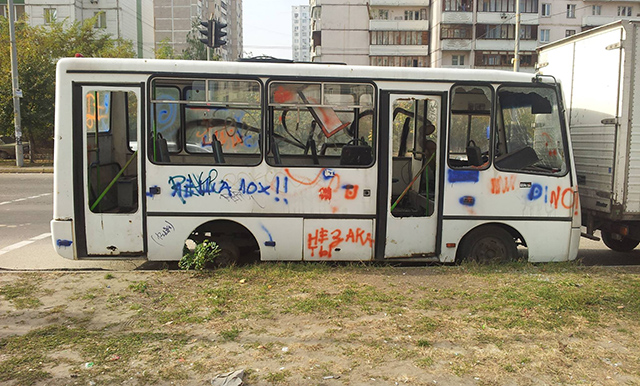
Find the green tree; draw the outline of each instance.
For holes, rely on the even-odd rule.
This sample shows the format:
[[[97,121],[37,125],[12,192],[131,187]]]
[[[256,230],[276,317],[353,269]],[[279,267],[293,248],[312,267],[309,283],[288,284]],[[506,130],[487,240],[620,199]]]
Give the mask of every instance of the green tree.
[[[113,38],[102,30],[94,28],[97,16],[82,22],[56,22],[43,26],[30,26],[24,18],[15,24],[19,80],[23,96],[21,100],[21,119],[23,135],[29,140],[35,150],[40,145],[53,139],[54,114],[55,70],[58,59],[81,54],[86,57],[133,57],[135,53],[131,41]],[[14,130],[11,73],[9,26],[8,19],[0,17],[0,57],[0,134],[13,134]]]
[[[187,41],[188,45],[186,49],[182,53],[180,58],[188,60],[207,60],[207,47],[199,40],[202,36],[199,32],[199,22],[193,20],[191,31],[187,35]]]
[[[179,56],[175,52],[174,48],[170,45],[170,39],[166,38],[161,41],[158,46],[154,51],[155,57],[157,59],[179,59]]]

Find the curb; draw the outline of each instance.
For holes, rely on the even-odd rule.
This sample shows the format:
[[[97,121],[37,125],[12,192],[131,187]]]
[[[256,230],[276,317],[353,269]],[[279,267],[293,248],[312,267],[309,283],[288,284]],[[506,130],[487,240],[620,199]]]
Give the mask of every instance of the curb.
[[[11,165],[12,166],[6,165],[2,165],[0,168],[0,173],[53,173],[53,166],[33,165],[26,165],[22,167]]]

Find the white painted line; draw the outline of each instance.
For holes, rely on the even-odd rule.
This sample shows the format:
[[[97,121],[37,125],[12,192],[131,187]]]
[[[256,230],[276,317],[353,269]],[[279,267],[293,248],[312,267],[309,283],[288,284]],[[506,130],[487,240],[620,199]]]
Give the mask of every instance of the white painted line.
[[[34,242],[33,240],[27,240],[25,241],[19,242],[15,244],[8,246],[4,248],[0,249],[0,255],[7,253],[30,244]]]
[[[0,255],[7,253],[30,244],[36,241],[41,240],[47,238],[51,236],[51,233],[43,233],[43,234],[33,237],[28,240],[22,241],[6,247],[1,249],[0,250]]]
[[[47,196],[52,195],[52,193],[45,193],[39,195],[16,199],[11,201],[0,202],[0,206],[4,205],[18,202],[25,201],[29,199],[34,199]]]
[[[51,236],[51,233],[44,233],[38,236],[32,237],[30,240],[36,241],[47,238]]]

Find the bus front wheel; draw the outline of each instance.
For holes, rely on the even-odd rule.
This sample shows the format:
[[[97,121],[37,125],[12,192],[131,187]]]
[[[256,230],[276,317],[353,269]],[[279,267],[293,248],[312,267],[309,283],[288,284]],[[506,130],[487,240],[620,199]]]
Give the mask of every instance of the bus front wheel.
[[[472,261],[482,264],[493,263],[497,263],[515,260],[517,257],[517,250],[514,238],[509,232],[500,227],[491,225],[487,225],[476,229],[470,232],[463,240],[460,246],[459,257],[459,261],[465,260]]]
[[[640,242],[640,241],[624,237],[619,240],[613,238],[613,234],[610,232],[601,230],[602,239],[605,245],[610,249],[617,252],[628,252],[633,250]]]

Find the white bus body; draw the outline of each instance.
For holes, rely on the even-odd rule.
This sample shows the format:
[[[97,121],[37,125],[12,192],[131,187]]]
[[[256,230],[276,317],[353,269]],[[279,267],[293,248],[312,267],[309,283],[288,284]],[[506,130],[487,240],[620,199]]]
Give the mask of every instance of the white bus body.
[[[55,134],[54,217],[51,224],[55,251],[67,259],[141,257],[151,260],[180,260],[187,239],[197,243],[209,238],[219,243],[229,259],[259,253],[260,260],[403,260],[453,262],[466,257],[481,261],[515,256],[517,244],[528,247],[528,261],[564,261],[576,258],[580,233],[580,212],[571,150],[559,87],[544,77],[497,71],[364,67],[316,64],[288,64],[80,58],[59,60],[57,72]]]

